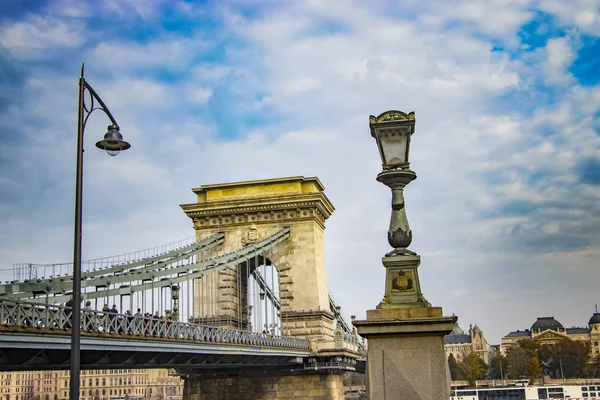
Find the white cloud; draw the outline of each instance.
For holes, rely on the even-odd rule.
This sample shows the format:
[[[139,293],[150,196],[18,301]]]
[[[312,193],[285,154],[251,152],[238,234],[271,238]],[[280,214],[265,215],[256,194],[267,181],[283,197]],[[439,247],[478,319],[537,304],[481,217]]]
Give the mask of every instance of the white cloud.
[[[207,103],[210,98],[212,94],[212,90],[200,87],[194,87],[190,86],[185,88],[187,95],[186,97],[190,103],[203,104]]]
[[[450,5],[443,1],[435,1],[423,2],[414,0],[409,3],[409,9],[415,10],[420,21],[425,25],[441,30],[446,29],[448,24],[455,24],[457,29],[472,33],[477,32],[497,38],[511,40],[511,36],[515,34],[519,28],[533,17],[532,7],[534,2],[530,0],[493,0],[482,2],[463,0],[454,2]]]
[[[155,20],[161,15],[160,12],[162,8],[167,2],[164,0],[155,0],[150,2],[142,0],[105,0],[105,1],[97,3],[97,7],[104,12],[108,14],[116,14],[122,17],[129,17],[133,15],[137,16],[144,20]]]
[[[58,48],[67,48],[79,46],[83,41],[83,36],[81,31],[81,27],[76,24],[70,24],[57,18],[45,16],[32,15],[23,21],[13,22],[0,27],[0,44],[8,49],[14,57],[28,60],[43,59],[51,55],[52,51]]]
[[[81,17],[88,17],[92,15],[94,11],[92,5],[85,2],[74,0],[55,0],[49,4],[48,3],[47,10],[48,14],[62,16],[78,18]]]
[[[600,4],[594,0],[574,0],[570,1],[554,0],[541,0],[539,4],[540,9],[553,15],[565,26],[575,26],[584,33],[597,36],[600,35]]]
[[[205,63],[201,64],[190,69],[189,73],[196,81],[205,82],[213,82],[218,81],[223,78],[227,75],[232,71],[231,67],[226,66],[217,64]]]
[[[142,46],[133,41],[127,42],[118,41],[100,42],[94,49],[92,55],[94,63],[110,68],[114,72],[123,70],[128,71],[143,69],[148,70],[157,68],[169,71],[187,71],[192,59],[200,53],[210,49],[211,43],[200,35],[190,38],[184,38],[172,35],[166,35],[165,37]]]
[[[543,76],[547,84],[552,85],[563,85],[572,82],[574,78],[569,71],[570,66],[576,58],[576,49],[573,48],[574,44],[574,38],[569,35],[564,37],[549,39],[545,47],[545,55],[542,67]]]

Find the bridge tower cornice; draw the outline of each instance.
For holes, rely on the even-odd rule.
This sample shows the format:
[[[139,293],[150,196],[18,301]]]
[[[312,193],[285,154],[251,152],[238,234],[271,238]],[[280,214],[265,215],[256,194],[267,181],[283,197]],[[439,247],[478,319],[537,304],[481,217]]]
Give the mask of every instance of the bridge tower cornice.
[[[245,226],[249,224],[262,225],[282,224],[312,220],[318,224],[321,229],[325,229],[325,220],[330,217],[334,210],[333,205],[323,192],[324,188],[318,178],[294,177],[219,184],[205,185],[192,190],[197,196],[197,203],[181,205],[182,209],[194,222],[194,228],[198,229]]]

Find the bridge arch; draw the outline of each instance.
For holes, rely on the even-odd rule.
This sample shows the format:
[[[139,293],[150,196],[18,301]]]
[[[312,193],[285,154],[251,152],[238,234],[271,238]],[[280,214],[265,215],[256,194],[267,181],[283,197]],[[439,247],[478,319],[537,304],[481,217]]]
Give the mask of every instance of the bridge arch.
[[[289,229],[289,237],[264,255],[277,269],[279,277],[282,331],[283,335],[300,337],[319,342],[333,341],[333,315],[330,310],[324,255],[323,238],[326,220],[335,209],[325,194],[323,184],[315,177],[291,177],[285,178],[206,185],[192,189],[198,200],[194,203],[180,205],[184,211],[192,220],[198,242],[217,233],[225,234],[222,250],[225,254],[253,244],[284,229]],[[216,308],[223,318],[239,326],[239,318],[247,318],[247,302],[244,298],[244,291],[227,290],[242,286],[234,267],[219,272],[219,277],[214,284],[219,285],[221,295]],[[202,295],[197,291],[194,296],[195,302]]]

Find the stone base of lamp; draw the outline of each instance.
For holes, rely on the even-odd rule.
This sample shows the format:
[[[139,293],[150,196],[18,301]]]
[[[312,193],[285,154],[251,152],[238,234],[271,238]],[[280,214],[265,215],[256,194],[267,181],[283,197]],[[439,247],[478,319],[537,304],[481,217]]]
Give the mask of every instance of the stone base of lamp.
[[[452,331],[456,318],[443,316],[441,307],[433,307],[424,298],[421,292],[417,271],[420,261],[420,256],[407,256],[383,257],[383,263],[386,268],[386,287],[384,299],[375,310],[367,310],[367,320],[353,322],[359,334],[368,340],[368,351],[367,364],[369,400],[395,399],[408,399],[447,400],[450,395],[450,377],[443,342],[443,337]]]
[[[431,305],[424,297],[421,291],[420,283],[417,270],[420,264],[420,256],[416,255],[399,255],[395,256],[387,256],[382,259],[383,264],[386,269],[386,281],[384,298],[376,308],[381,309],[415,308],[426,307],[431,307]]]

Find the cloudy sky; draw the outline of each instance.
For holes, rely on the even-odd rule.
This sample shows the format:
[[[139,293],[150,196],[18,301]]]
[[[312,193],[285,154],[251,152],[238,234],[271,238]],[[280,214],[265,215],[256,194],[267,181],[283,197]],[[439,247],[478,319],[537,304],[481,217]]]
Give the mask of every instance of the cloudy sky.
[[[93,115],[86,131],[84,259],[133,251],[193,236],[191,223],[178,206],[196,200],[190,189],[205,184],[300,175],[319,177],[337,210],[328,222],[325,239],[329,286],[347,314],[361,318],[383,298],[384,271],[380,259],[389,249],[386,238],[391,192],[374,178],[381,169],[378,152],[368,130],[368,116],[392,109],[416,112],[417,126],[411,147],[411,166],[419,176],[406,190],[407,211],[414,238],[411,248],[423,257],[419,275],[428,301],[458,315],[463,329],[476,322],[493,344],[511,330],[529,328],[538,316],[554,316],[566,326],[585,326],[600,298],[600,4],[597,0],[383,1],[173,1],[119,0],[94,1],[2,1],[0,20],[0,260],[3,280],[12,279],[11,266],[19,262],[50,263],[71,260],[77,111],[77,81],[82,61],[86,63],[86,78],[111,109],[132,149],[113,158],[94,148],[109,122],[100,112]]]

